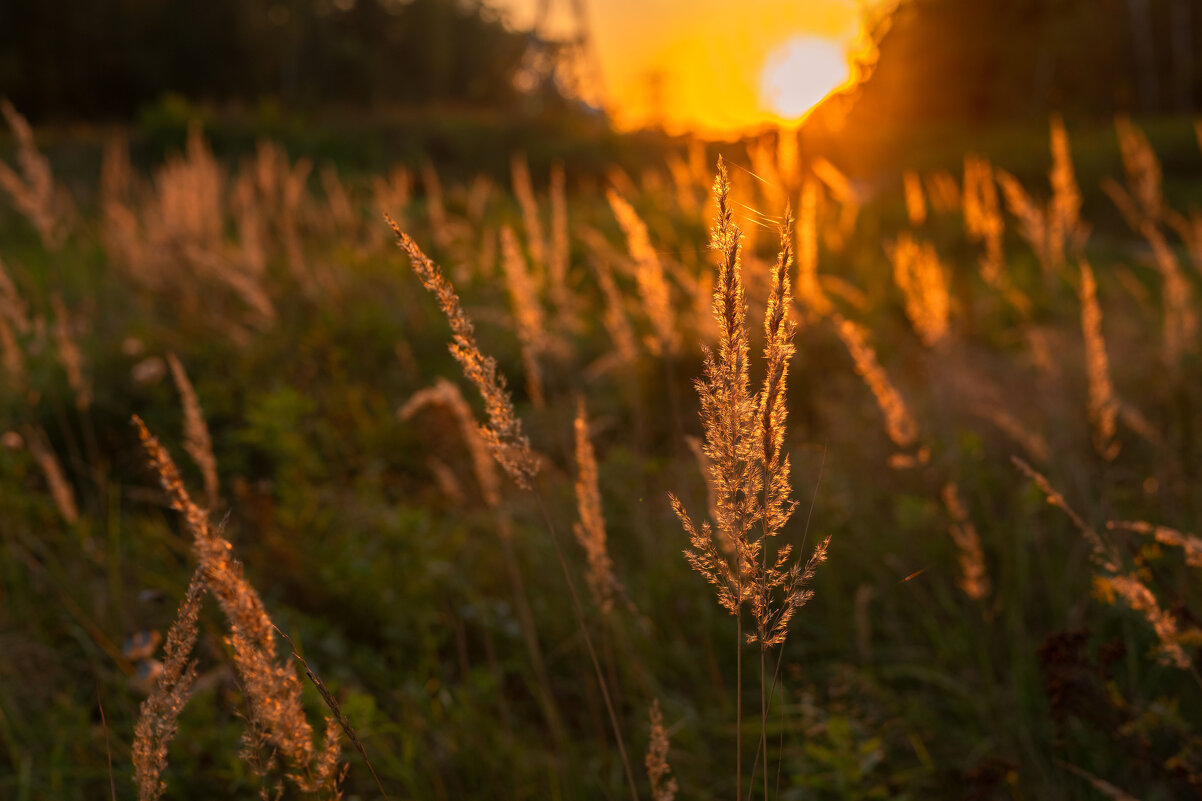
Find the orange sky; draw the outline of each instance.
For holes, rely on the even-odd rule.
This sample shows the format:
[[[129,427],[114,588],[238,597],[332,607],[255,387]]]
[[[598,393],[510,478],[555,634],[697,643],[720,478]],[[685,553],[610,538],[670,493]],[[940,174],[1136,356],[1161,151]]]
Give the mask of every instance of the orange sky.
[[[775,62],[778,80],[791,84],[774,88],[777,93],[823,93],[844,76],[841,64],[826,67],[827,78],[818,77],[823,68],[797,69],[786,58],[786,51],[812,65],[833,42],[841,52],[850,48],[859,35],[859,0],[680,0],[587,0],[592,32],[603,74],[609,110],[619,127],[633,127],[658,121],[674,133],[693,128],[708,133],[727,133],[756,125],[781,122],[782,116],[768,107],[763,80],[766,66]],[[493,5],[507,10],[515,26],[527,26],[533,22],[537,0],[492,0]],[[661,104],[654,106],[651,75],[659,75]],[[789,52],[792,39],[819,39],[817,48],[795,43]],[[567,12],[571,0],[552,0],[552,7]]]

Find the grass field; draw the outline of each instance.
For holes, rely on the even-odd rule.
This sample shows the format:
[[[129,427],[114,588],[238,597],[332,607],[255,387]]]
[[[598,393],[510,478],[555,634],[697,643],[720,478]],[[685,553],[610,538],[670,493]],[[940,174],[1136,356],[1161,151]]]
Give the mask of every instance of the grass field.
[[[899,168],[852,180],[820,156],[778,139],[669,148],[652,166],[522,156],[487,176],[428,159],[374,173],[296,158],[268,142],[236,159],[216,159],[199,129],[165,159],[130,167],[128,144],[116,138],[65,170],[44,158],[12,109],[0,185],[0,797],[18,799],[329,797],[368,798],[779,798],[1176,799],[1202,794],[1202,682],[1198,673],[1202,500],[1202,356],[1197,345],[1202,239],[1202,153],[1190,120],[1133,124],[1010,135],[951,154],[931,147]],[[734,617],[681,553],[691,546],[668,494],[695,522],[714,521],[711,569]],[[829,536],[829,548],[805,582],[771,581],[770,560],[787,543],[800,570]],[[763,609],[787,609],[786,641],[763,649],[738,637],[773,632]],[[730,188],[713,192],[719,154],[729,166]]]

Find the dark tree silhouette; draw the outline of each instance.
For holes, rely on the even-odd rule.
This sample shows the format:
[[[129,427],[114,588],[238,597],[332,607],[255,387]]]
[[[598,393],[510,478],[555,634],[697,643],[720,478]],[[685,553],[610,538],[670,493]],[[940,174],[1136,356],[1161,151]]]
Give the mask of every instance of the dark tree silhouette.
[[[50,4],[21,0],[0,4],[0,97],[8,97],[32,119],[124,118],[169,92],[197,101],[256,103],[272,97],[291,107],[371,107],[438,103],[491,108],[509,107],[516,99],[512,81],[526,48],[526,34],[508,28],[495,11],[477,0],[107,0],[59,0]]]

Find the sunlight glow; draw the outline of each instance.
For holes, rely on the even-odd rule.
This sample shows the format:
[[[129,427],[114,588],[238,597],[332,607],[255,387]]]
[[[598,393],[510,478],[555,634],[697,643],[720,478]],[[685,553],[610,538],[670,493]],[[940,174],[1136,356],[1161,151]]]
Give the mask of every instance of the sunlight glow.
[[[799,36],[790,39],[768,57],[761,75],[761,97],[765,107],[780,115],[785,121],[799,121],[829,94],[846,83],[851,77],[851,68],[847,57],[837,42],[811,36]]]
[[[585,0],[608,117],[618,129],[660,128],[673,135],[691,133],[720,137],[802,124],[814,104],[830,94],[854,87],[875,59],[875,44],[865,24],[887,15],[902,0],[742,0],[734,14],[728,0],[690,0],[685,14],[680,0]],[[569,35],[573,0],[483,0],[506,11],[515,30],[533,24],[544,2],[557,11],[547,24],[552,35]]]

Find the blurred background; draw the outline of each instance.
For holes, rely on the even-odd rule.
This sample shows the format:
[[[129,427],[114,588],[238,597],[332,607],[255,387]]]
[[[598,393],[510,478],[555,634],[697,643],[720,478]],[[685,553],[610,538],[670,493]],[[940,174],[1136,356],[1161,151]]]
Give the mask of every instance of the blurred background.
[[[63,0],[57,3],[9,2],[0,7],[0,91],[36,125],[133,123],[147,137],[171,135],[189,119],[202,116],[218,141],[271,135],[304,150],[319,149],[322,135],[336,129],[360,135],[355,158],[378,159],[382,148],[403,159],[421,151],[460,157],[480,132],[523,128],[513,139],[530,143],[532,130],[561,143],[601,137],[603,131],[649,131],[731,138],[765,126],[798,124],[824,96],[838,97],[812,118],[813,137],[854,141],[855,160],[843,154],[844,168],[861,172],[891,154],[888,143],[916,131],[1039,123],[1054,109],[1074,118],[1107,119],[1120,110],[1152,116],[1193,112],[1202,100],[1202,58],[1197,53],[1202,13],[1191,0],[873,0],[747,0],[732,14],[728,4],[707,0],[358,0]],[[367,132],[393,131],[380,145]]]

